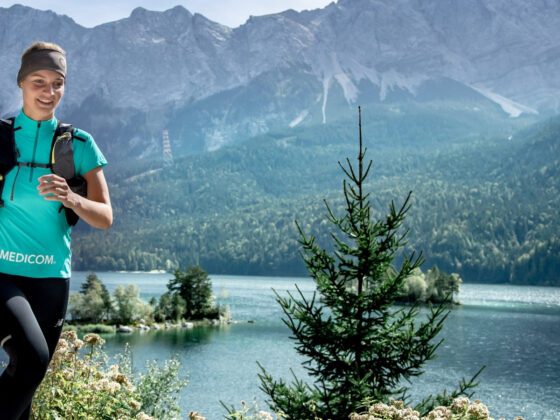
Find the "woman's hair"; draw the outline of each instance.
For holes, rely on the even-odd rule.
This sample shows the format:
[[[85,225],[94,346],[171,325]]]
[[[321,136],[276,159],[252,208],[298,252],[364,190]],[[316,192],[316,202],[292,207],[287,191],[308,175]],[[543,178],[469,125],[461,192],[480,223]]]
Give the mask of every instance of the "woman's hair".
[[[31,53],[31,52],[39,50],[52,50],[57,51],[66,56],[66,52],[59,45],[54,43],[41,41],[37,41],[27,48],[22,55],[22,59]]]

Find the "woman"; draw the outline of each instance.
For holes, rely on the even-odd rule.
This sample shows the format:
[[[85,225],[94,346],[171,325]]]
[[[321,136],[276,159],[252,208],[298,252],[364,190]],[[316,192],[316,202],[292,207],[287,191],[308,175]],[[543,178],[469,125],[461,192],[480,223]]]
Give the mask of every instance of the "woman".
[[[81,196],[70,188],[66,179],[54,173],[50,166],[53,138],[59,122],[53,115],[64,94],[66,81],[66,53],[59,45],[39,41],[33,44],[23,53],[17,80],[23,96],[23,107],[13,122],[13,137],[15,141],[17,164],[6,173],[0,199],[3,203],[0,209],[0,343],[10,357],[9,365],[0,377],[0,419],[29,419],[33,395],[44,377],[61,333],[67,308],[71,267],[71,227],[61,206],[69,209],[91,226],[107,230],[112,224],[112,209],[103,169],[107,162],[89,133],[74,128],[72,140],[74,167],[77,175],[81,175],[87,183],[87,196]]]

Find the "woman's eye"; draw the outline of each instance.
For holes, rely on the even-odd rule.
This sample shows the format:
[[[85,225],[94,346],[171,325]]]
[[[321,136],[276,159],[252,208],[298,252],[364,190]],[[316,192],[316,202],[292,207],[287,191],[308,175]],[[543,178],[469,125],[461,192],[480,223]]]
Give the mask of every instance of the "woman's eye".
[[[62,82],[55,82],[53,85],[56,90],[61,89],[64,85],[64,83]]]

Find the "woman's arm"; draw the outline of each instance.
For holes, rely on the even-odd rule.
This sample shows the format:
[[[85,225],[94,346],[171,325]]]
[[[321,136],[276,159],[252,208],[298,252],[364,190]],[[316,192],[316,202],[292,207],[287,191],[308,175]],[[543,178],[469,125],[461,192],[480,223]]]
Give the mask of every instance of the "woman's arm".
[[[112,225],[113,217],[108,188],[103,172],[102,167],[97,167],[86,173],[84,177],[87,183],[87,198],[74,193],[67,184],[65,179],[55,174],[45,175],[39,178],[39,184],[38,188],[39,192],[46,200],[57,201],[61,202],[64,206],[70,208],[82,219],[91,226],[102,229],[107,229]]]

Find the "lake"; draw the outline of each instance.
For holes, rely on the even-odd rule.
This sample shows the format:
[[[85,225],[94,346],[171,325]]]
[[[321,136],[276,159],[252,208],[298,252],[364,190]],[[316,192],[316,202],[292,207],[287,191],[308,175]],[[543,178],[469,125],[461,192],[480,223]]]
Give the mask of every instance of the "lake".
[[[464,284],[458,298],[463,305],[453,310],[446,322],[441,335],[445,340],[438,350],[438,357],[427,364],[425,374],[415,380],[413,397],[417,398],[454,387],[463,376],[469,378],[483,365],[488,366],[479,378],[480,384],[473,399],[479,398],[489,407],[492,417],[512,419],[518,414],[528,419],[560,420],[560,288],[469,284]],[[249,402],[256,398],[261,408],[266,409],[266,397],[259,389],[257,360],[276,378],[291,379],[290,368],[299,376],[305,376],[300,357],[294,350],[289,331],[282,321],[283,312],[275,300],[272,288],[282,293],[295,289],[296,282],[306,295],[314,291],[314,283],[309,278],[256,277],[212,275],[213,290],[218,303],[230,305],[233,319],[243,322],[219,327],[201,327],[190,330],[154,331],[106,336],[105,350],[112,356],[122,351],[126,342],[131,344],[135,369],[141,370],[148,359],[162,361],[177,353],[182,363],[182,375],[188,375],[189,383],[181,396],[180,402],[184,415],[190,411],[199,411],[209,420],[224,418],[225,411],[218,401],[239,407],[242,400]],[[111,293],[120,284],[137,284],[144,300],[163,294],[171,275],[166,273],[100,273],[100,277]],[[70,291],[77,292],[88,273],[74,272]]]

